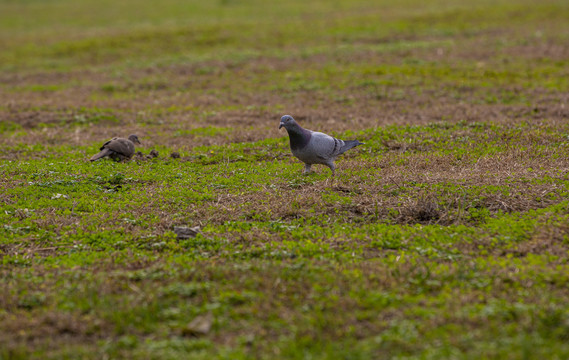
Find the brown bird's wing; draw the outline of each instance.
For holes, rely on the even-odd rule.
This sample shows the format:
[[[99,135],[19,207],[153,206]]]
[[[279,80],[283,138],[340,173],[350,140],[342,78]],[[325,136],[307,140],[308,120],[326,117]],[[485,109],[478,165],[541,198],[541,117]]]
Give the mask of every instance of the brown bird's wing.
[[[113,138],[113,139],[104,144],[103,148],[111,150],[119,154],[129,158],[134,154],[135,150],[135,146],[130,140],[122,138]]]
[[[102,150],[106,148],[108,144],[117,139],[119,138],[116,137],[106,142],[101,146],[100,150]]]

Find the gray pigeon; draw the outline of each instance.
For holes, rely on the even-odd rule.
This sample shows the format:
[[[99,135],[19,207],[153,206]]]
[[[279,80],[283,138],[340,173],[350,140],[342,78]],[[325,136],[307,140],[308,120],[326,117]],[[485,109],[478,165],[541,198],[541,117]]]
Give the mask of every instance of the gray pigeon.
[[[94,161],[107,156],[116,161],[121,161],[129,159],[134,155],[135,151],[135,144],[141,144],[137,136],[138,135],[130,135],[128,139],[116,137],[104,143],[100,149],[101,151],[90,159],[90,161]]]
[[[310,173],[312,164],[323,164],[329,167],[332,172],[333,177],[335,173],[335,166],[334,162],[335,158],[353,147],[364,144],[356,140],[344,141],[320,132],[316,132],[302,128],[290,115],[286,115],[281,118],[279,128],[284,127],[288,132],[292,154],[306,164],[303,173],[307,174]]]

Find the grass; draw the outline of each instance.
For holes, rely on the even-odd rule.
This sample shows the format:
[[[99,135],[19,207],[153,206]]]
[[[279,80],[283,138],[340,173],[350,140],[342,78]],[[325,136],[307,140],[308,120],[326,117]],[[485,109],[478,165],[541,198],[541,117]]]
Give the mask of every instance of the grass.
[[[567,5],[564,1],[481,1],[469,5],[459,2],[288,1],[270,6],[255,0],[205,2],[168,0],[158,8],[149,2],[0,1],[0,203],[0,359],[121,358],[134,359],[205,358],[361,359],[378,358],[419,359],[509,359],[566,358],[569,354],[568,262],[569,256],[569,172]],[[285,133],[277,131],[279,116],[290,113],[305,127],[366,143],[339,158],[335,180],[326,167],[315,166],[316,174],[301,176],[302,164],[291,156]],[[137,133],[143,144],[131,162],[87,161],[107,138]],[[177,226],[200,227],[199,235],[181,240],[174,231]]]

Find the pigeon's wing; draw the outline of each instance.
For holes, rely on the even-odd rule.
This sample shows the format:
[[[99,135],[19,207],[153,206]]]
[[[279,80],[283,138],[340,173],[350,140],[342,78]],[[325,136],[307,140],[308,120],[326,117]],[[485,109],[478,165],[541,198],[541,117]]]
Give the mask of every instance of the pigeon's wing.
[[[337,139],[329,135],[319,132],[312,132],[311,143],[311,149],[317,157],[323,160],[329,160],[333,159],[341,153],[341,149],[345,144],[343,140]]]
[[[115,137],[115,138],[112,139],[104,143],[99,150],[103,150],[107,148],[107,144],[108,145],[113,141],[117,139],[119,139]]]
[[[104,148],[111,150],[119,154],[127,157],[131,157],[134,153],[135,149],[134,144],[130,140],[122,138],[115,138],[104,144]]]

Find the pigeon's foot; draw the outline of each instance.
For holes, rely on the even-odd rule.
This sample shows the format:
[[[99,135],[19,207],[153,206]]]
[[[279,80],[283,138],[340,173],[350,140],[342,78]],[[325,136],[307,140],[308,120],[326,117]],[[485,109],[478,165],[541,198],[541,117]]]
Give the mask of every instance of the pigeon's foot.
[[[305,166],[303,170],[303,175],[307,175],[311,173],[311,164],[305,164]]]

